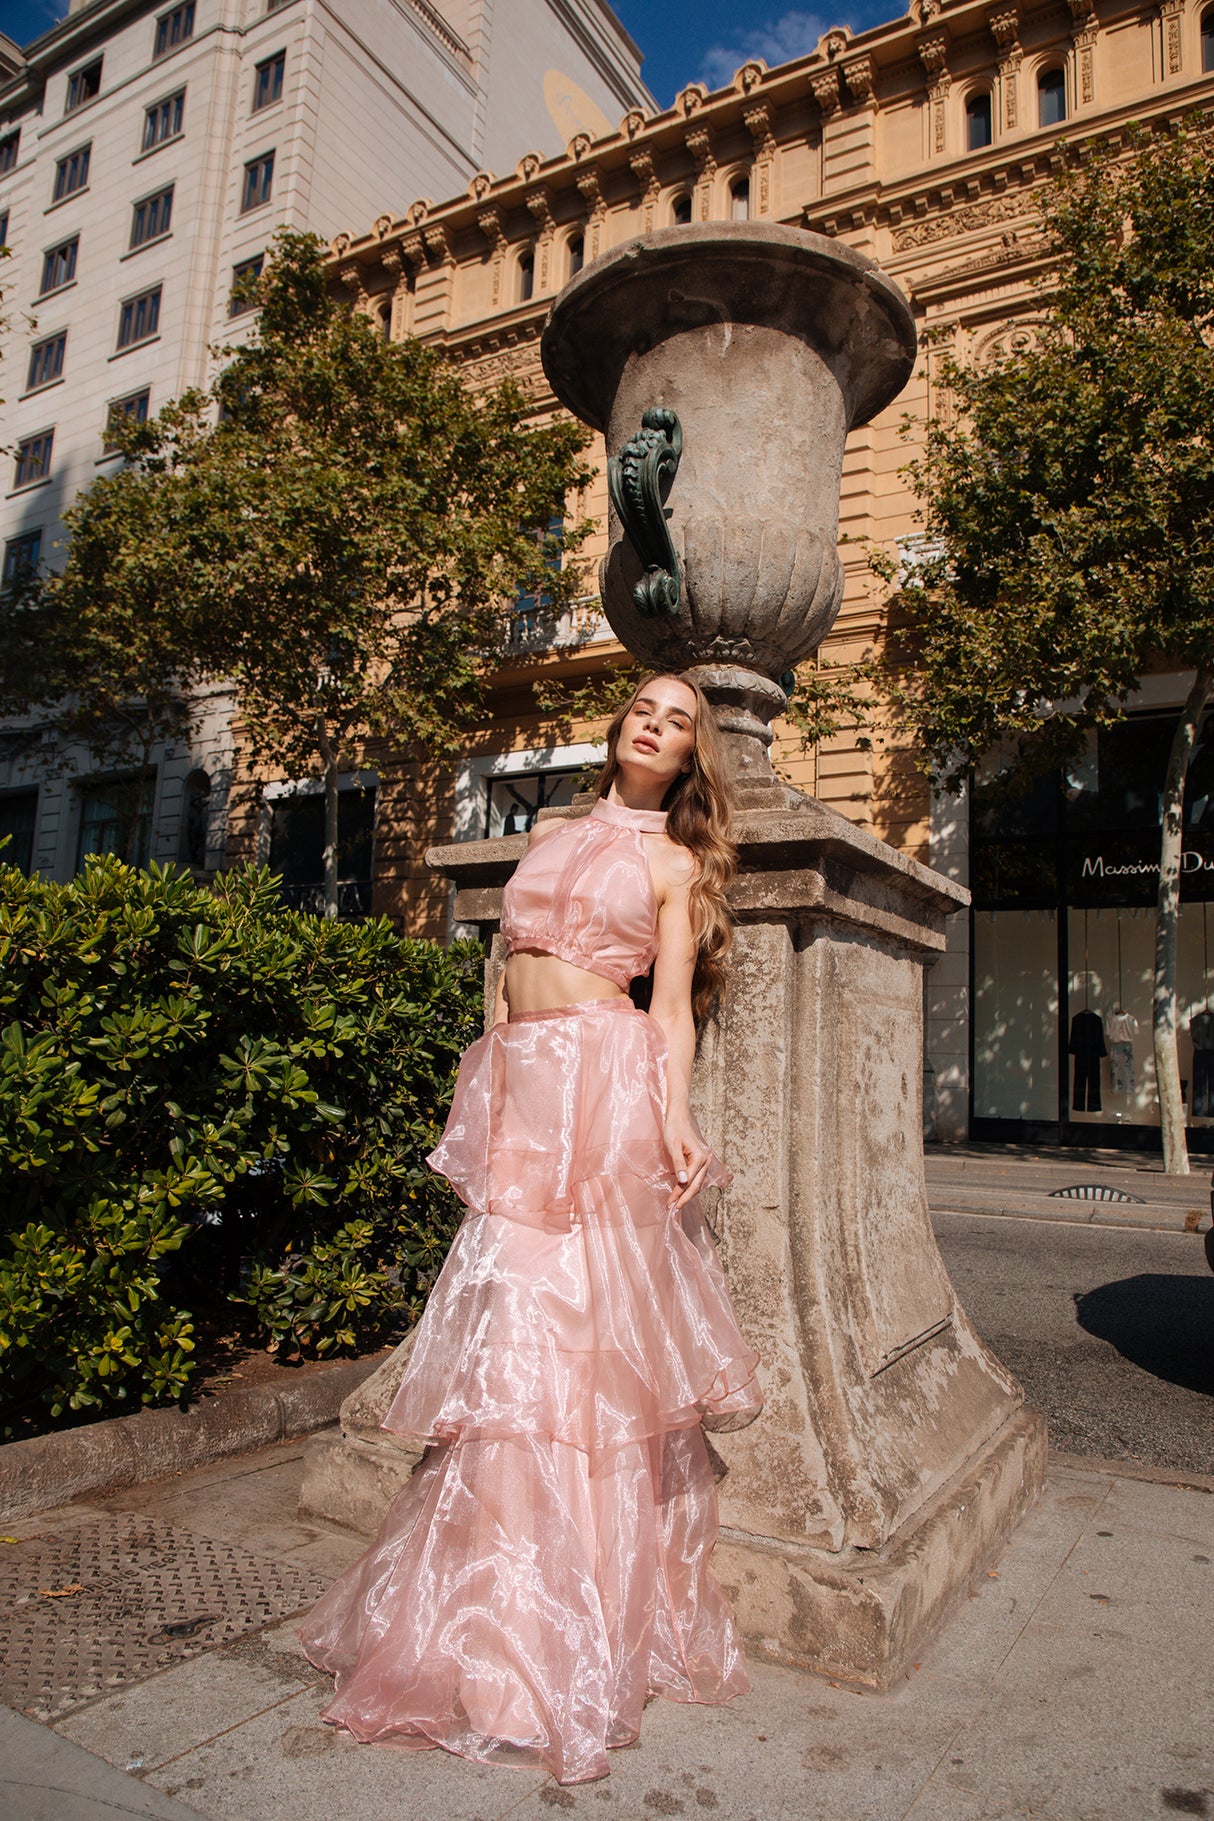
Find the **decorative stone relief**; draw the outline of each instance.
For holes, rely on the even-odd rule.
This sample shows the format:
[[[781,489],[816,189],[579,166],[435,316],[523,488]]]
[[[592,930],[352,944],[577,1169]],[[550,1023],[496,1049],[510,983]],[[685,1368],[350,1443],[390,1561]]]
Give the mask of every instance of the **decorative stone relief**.
[[[710,134],[707,128],[696,128],[686,132],[684,136],[686,145],[696,167],[695,199],[693,212],[702,222],[711,218],[712,182],[717,166],[712,147]]]
[[[429,198],[422,198],[412,202],[406,211],[405,218],[410,225],[416,227],[424,221],[433,205]]]
[[[555,228],[548,191],[542,186],[538,186],[525,195],[526,207],[535,220],[537,232],[536,255],[536,288],[543,295],[550,289],[551,257]]]
[[[493,178],[490,172],[481,171],[474,175],[468,187],[468,195],[475,201],[481,202],[492,186]]]
[[[979,367],[993,366],[1005,358],[1030,351],[1041,345],[1044,319],[1030,320],[1023,319],[1012,325],[1005,325],[989,330],[972,342],[971,363]]]
[[[1094,48],[1098,33],[1098,23],[1093,0],[1069,0],[1072,17],[1071,33],[1076,55],[1078,95],[1081,105],[1090,104],[1094,98]],[[1164,0],[1164,11],[1170,5],[1175,5],[1177,14],[1176,52],[1177,56],[1176,72],[1179,70],[1180,45],[1179,16],[1183,8],[1183,0]]]
[[[748,95],[761,83],[767,67],[762,59],[747,62],[735,72],[732,84],[734,89]]]
[[[844,52],[853,36],[851,29],[844,26],[833,28],[820,38],[816,47],[816,54],[829,60],[834,60]]]
[[[656,220],[656,206],[662,189],[656,174],[652,154],[648,151],[638,151],[631,156],[629,162],[641,193],[643,209],[643,232],[648,233],[653,230]]]
[[[1019,17],[1015,5],[998,9],[988,16],[988,24],[997,44],[997,61],[1002,91],[1002,109],[1005,131],[1015,131],[1018,121],[1018,74],[1023,55],[1018,35]]]
[[[424,229],[423,238],[426,253],[433,262],[440,266],[451,266],[455,263],[446,228],[439,223]]]
[[[910,223],[895,230],[893,237],[894,250],[899,251],[930,244],[1009,219],[1030,214],[1033,206],[1028,198],[1018,195],[1009,195],[954,208],[925,220]]]
[[[490,243],[492,251],[491,292],[493,307],[498,308],[501,300],[502,277],[508,244],[497,209],[491,208],[478,213],[478,224]]]
[[[708,92],[704,84],[694,83],[684,88],[676,97],[674,105],[676,111],[689,118],[702,107],[707,98]]]
[[[522,181],[529,183],[533,180],[543,161],[541,155],[537,152],[532,151],[524,154],[516,167],[516,173]]]
[[[1183,40],[1182,31],[1184,8],[1184,0],[1162,0],[1161,15],[1163,27],[1165,68],[1169,76],[1180,75],[1183,65]]]
[[[646,116],[640,109],[632,109],[623,118],[620,125],[620,134],[630,140],[635,139],[646,123]]]
[[[832,67],[826,69],[811,71],[809,78],[810,86],[823,120],[830,118],[837,110],[840,104],[839,75],[837,68]]]
[[[764,218],[772,212],[772,178],[776,148],[776,142],[772,128],[770,105],[763,103],[744,110],[744,121],[753,141],[755,154],[753,172],[754,182],[753,199],[755,213]]]
[[[378,217],[374,224],[374,231],[378,239],[383,240],[393,225],[393,216],[386,213]]]
[[[861,106],[874,100],[874,71],[871,58],[867,56],[851,59],[843,65],[843,77],[853,101]]]
[[[333,255],[339,258],[344,254],[352,243],[352,238],[350,234],[343,231],[336,235],[330,244]]]
[[[567,146],[567,156],[575,162],[580,162],[590,149],[593,142],[591,137],[588,133],[580,132],[571,139]]]
[[[951,77],[947,67],[948,39],[945,33],[939,32],[920,39],[917,47],[920,60],[927,77],[930,115],[930,144],[933,155],[942,155],[946,148],[946,103]]]
[[[598,169],[591,168],[580,172],[576,178],[576,183],[587,210],[588,240],[586,251],[590,260],[596,258],[602,250],[603,225],[606,217],[606,206],[601,190]]]

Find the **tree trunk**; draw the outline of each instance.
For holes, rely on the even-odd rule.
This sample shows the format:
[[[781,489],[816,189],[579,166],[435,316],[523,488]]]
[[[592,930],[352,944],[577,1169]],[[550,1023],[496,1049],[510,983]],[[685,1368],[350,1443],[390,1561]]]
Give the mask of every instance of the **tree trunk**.
[[[1214,689],[1214,665],[1202,665],[1179,717],[1172,740],[1162,802],[1160,864],[1156,925],[1153,1012],[1153,1043],[1160,1108],[1164,1170],[1172,1175],[1190,1173],[1177,1044],[1177,990],[1176,969],[1182,859],[1184,798],[1190,762],[1201,717]]]

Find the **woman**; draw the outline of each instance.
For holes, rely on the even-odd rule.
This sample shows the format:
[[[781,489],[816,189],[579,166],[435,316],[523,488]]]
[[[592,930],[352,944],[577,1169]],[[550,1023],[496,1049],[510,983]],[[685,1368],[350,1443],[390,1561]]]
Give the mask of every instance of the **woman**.
[[[321,1601],[302,1635],[310,1658],[338,1678],[328,1718],[363,1739],[419,1748],[436,1744],[480,1761],[542,1762],[565,1784],[606,1775],[606,1750],[635,1740],[646,1695],[721,1703],[749,1686],[727,1604],[707,1566],[716,1534],[715,1491],[699,1421],[734,1427],[757,1412],[756,1359],[740,1335],[696,1193],[727,1178],[701,1137],[688,1105],[696,1022],[718,993],[730,931],[722,891],[733,869],[723,777],[711,714],[697,687],[675,676],[649,677],[613,721],[592,814],[538,825],[502,899],[506,957],[491,1030],[464,1055],[446,1132],[429,1162],[452,1182],[468,1209],[417,1331],[407,1370],[383,1426],[433,1443],[369,1551]],[[626,989],[653,964],[651,1012],[636,1011]]]

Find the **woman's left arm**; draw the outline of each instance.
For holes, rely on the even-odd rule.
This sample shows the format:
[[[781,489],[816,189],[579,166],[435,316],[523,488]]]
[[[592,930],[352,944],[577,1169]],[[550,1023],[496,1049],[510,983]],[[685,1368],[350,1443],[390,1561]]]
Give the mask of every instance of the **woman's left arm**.
[[[681,855],[668,861],[660,893],[658,920],[658,950],[655,962],[650,1013],[665,1034],[668,1050],[665,1139],[681,1189],[673,1205],[681,1206],[701,1189],[712,1156],[695,1129],[690,1112],[689,1096],[696,1037],[690,997],[697,953],[691,919],[689,892],[693,864]]]

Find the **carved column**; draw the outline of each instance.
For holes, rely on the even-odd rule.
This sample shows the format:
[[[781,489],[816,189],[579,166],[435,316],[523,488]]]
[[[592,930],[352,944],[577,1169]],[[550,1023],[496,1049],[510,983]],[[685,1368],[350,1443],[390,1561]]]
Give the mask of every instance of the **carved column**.
[[[952,79],[947,67],[948,40],[944,32],[928,34],[918,41],[918,52],[928,83],[929,129],[929,156],[939,156],[945,153],[947,146],[946,115],[947,96]]]
[[[1018,126],[1018,74],[1023,56],[1018,36],[1018,14],[1015,6],[1000,9],[988,16],[988,23],[997,45],[996,56],[1000,82],[1001,116],[1005,133],[1015,131]]]
[[[411,278],[424,258],[419,247],[415,249],[416,257],[411,259],[404,243],[397,242],[386,246],[381,255],[381,263],[391,283],[390,297],[389,338],[397,341],[410,332]]]
[[[1075,88],[1077,105],[1086,106],[1094,102],[1094,50],[1099,26],[1092,0],[1069,0],[1072,17],[1071,35],[1074,46],[1076,75]],[[1174,9],[1172,17],[1175,28],[1175,65],[1172,64],[1170,42],[1168,49],[1168,74],[1179,74],[1181,66],[1181,22],[1184,0],[1164,0],[1165,38],[1167,33],[1169,8]]]
[[[537,294],[546,294],[551,288],[552,264],[552,251],[555,229],[548,192],[543,186],[538,186],[525,194],[526,205],[537,226],[535,283]]]
[[[656,225],[656,210],[661,188],[655,169],[652,155],[647,151],[638,151],[631,155],[629,163],[640,189],[643,214],[643,232],[651,233]]]
[[[697,169],[693,199],[693,219],[701,221],[710,220],[712,211],[712,187],[717,165],[713,152],[710,133],[706,127],[696,127],[685,132],[685,142]]]
[[[603,226],[606,215],[606,205],[602,194],[598,172],[595,168],[578,173],[576,184],[587,210],[587,235],[586,256],[588,262],[598,257],[603,248]]]
[[[425,251],[426,263],[419,273],[415,302],[415,324],[418,334],[446,330],[451,327],[456,265],[445,227],[441,224],[424,223],[418,232]]]
[[[492,265],[491,278],[491,294],[492,306],[496,309],[501,303],[502,279],[508,243],[496,208],[489,208],[478,213],[478,225],[490,244]]]
[[[1166,76],[1173,77],[1180,75],[1183,67],[1183,28],[1184,0],[1163,0],[1160,9],[1163,40],[1163,69]]]
[[[772,215],[772,182],[776,145],[771,123],[771,110],[767,102],[745,108],[743,117],[754,147],[751,195],[752,212],[760,218]]]

